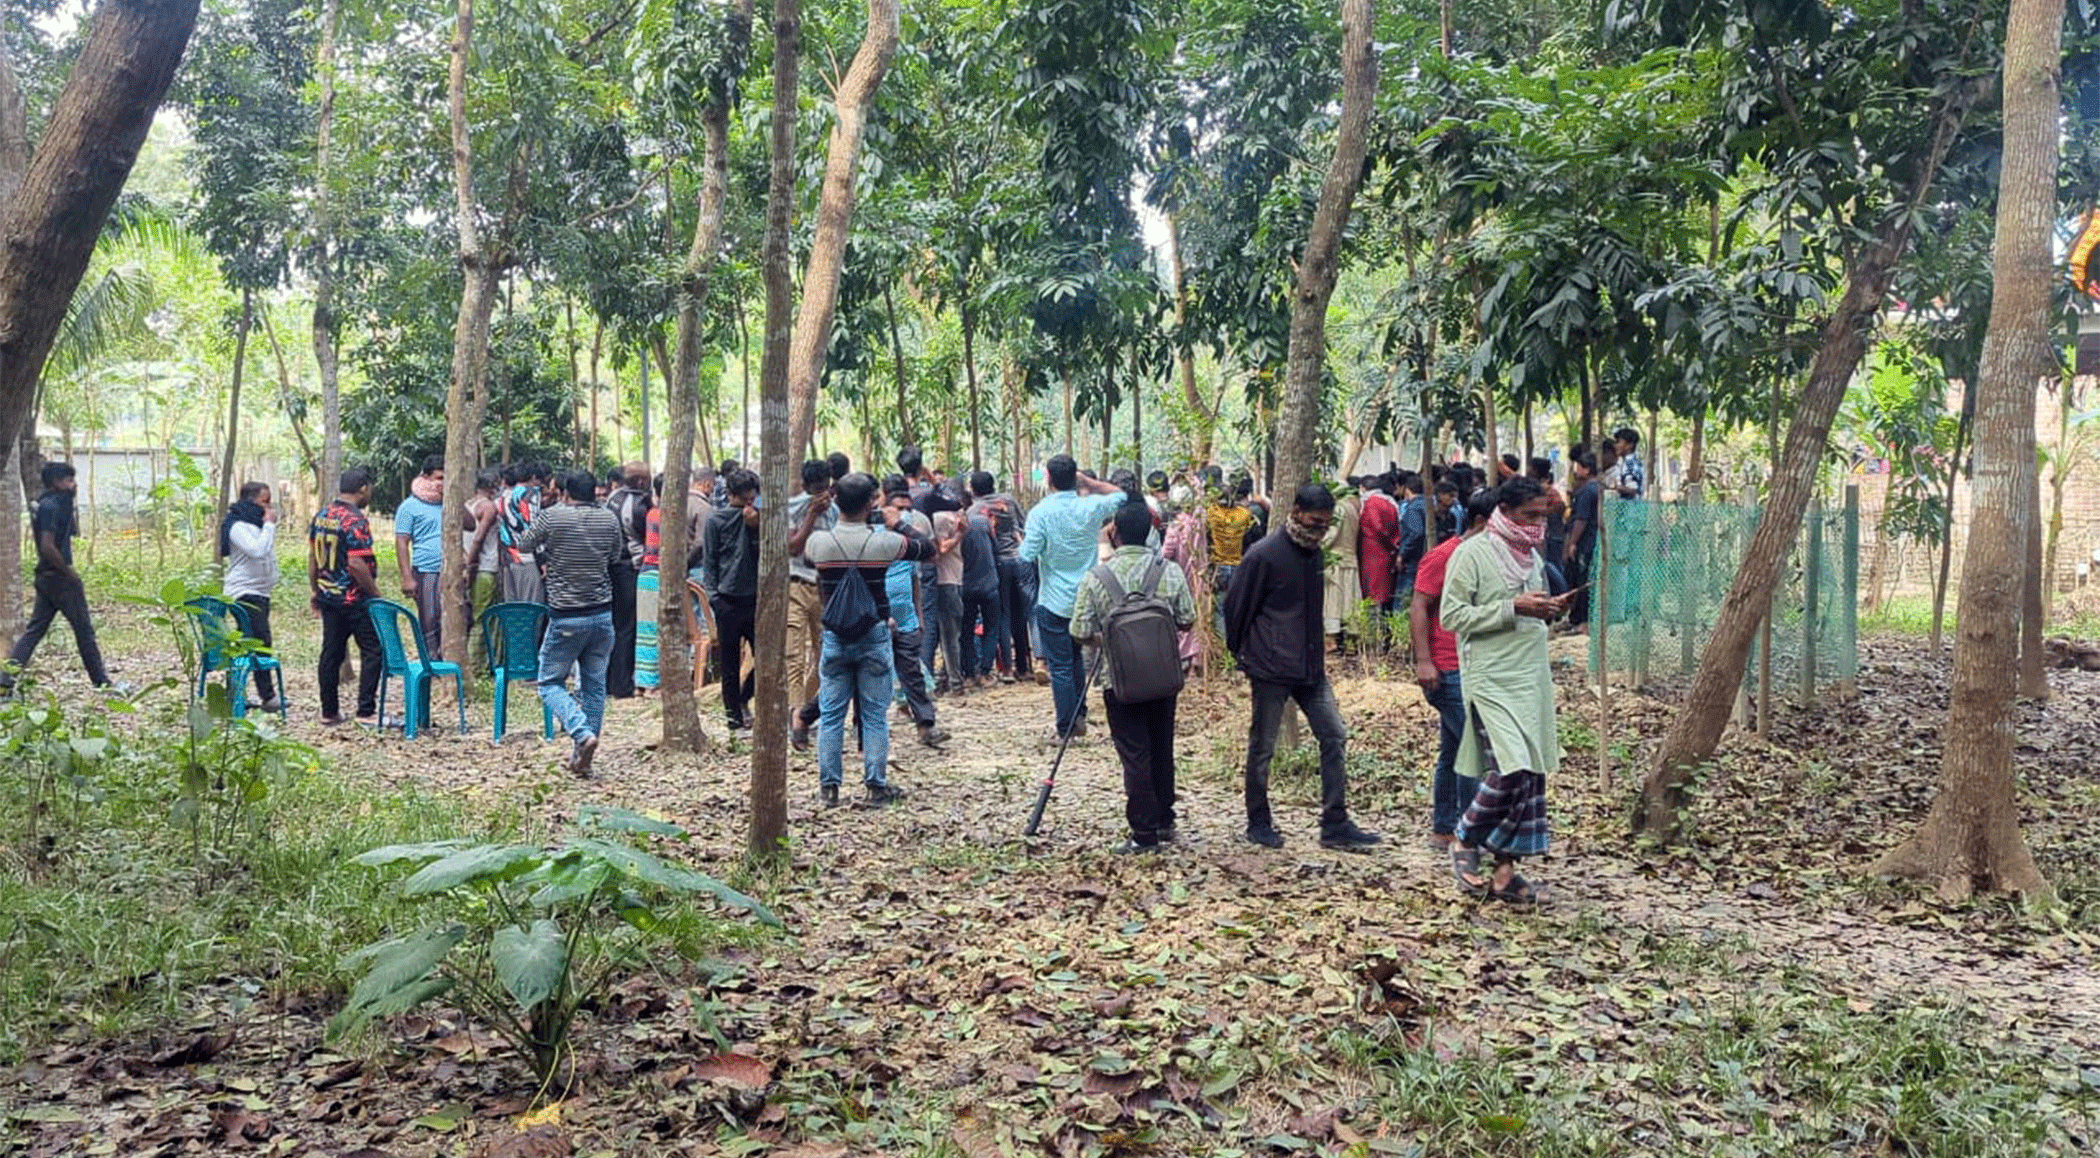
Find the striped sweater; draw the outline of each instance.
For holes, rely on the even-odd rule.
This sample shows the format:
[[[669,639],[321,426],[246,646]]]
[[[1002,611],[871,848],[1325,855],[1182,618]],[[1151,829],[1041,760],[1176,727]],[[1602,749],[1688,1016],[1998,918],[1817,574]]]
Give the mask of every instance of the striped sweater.
[[[610,609],[613,596],[609,566],[626,557],[627,545],[618,517],[603,507],[567,502],[542,510],[526,528],[518,545],[527,558],[544,543],[546,599],[551,613],[557,616],[586,615]]]

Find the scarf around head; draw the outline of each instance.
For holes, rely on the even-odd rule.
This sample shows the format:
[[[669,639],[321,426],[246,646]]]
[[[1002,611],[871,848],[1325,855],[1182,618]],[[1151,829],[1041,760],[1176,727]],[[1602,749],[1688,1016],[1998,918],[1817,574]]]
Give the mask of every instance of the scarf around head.
[[[230,505],[222,521],[219,538],[219,558],[229,558],[232,549],[231,528],[238,522],[260,527],[264,525],[265,512],[259,504],[249,500],[239,500]]]
[[[1497,547],[1495,554],[1498,565],[1506,584],[1518,592],[1524,589],[1537,565],[1537,553],[1545,540],[1544,526],[1516,524],[1498,507],[1490,517],[1487,529]]]
[[[1324,548],[1325,531],[1315,532],[1305,528],[1296,518],[1287,518],[1284,524],[1284,532],[1295,545],[1309,552],[1321,552]]]
[[[410,488],[413,496],[424,502],[441,506],[444,492],[444,485],[442,481],[419,475],[412,480]]]

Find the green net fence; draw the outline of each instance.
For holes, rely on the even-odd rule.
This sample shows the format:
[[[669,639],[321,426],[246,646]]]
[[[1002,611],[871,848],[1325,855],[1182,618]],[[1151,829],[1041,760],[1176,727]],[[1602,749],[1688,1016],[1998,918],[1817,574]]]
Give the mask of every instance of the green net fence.
[[[1688,679],[1698,666],[1728,590],[1759,521],[1760,508],[1692,500],[1673,502],[1607,499],[1602,517],[1601,568],[1593,569],[1589,634],[1592,667],[1601,655],[1609,671],[1628,674],[1639,685]],[[1760,631],[1758,649],[1769,637],[1773,692],[1807,703],[1823,691],[1849,692],[1858,677],[1857,612],[1859,521],[1856,489],[1847,488],[1846,501],[1838,507],[1812,506],[1795,541],[1772,600],[1769,635]],[[1755,681],[1763,663],[1755,650],[1746,678]]]

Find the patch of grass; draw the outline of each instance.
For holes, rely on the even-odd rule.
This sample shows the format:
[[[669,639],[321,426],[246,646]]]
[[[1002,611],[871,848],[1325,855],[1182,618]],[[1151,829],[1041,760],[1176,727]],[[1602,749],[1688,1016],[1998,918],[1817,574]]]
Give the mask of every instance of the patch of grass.
[[[320,774],[282,785],[270,797],[268,835],[242,848],[234,872],[194,863],[183,829],[167,820],[175,795],[170,771],[158,761],[112,760],[96,781],[103,798],[80,807],[59,839],[54,863],[36,874],[12,858],[0,872],[0,1062],[13,1062],[37,1044],[77,1026],[108,1034],[190,1014],[209,996],[234,1003],[337,992],[336,964],[343,954],[380,936],[405,913],[392,881],[347,863],[357,853],[382,844],[442,838],[469,829],[456,801],[417,793],[376,794]]]
[[[1832,998],[1806,973],[1796,973],[1777,991],[1697,997],[1654,1011],[1631,1050],[1611,1054],[1584,1047],[1540,1055],[1523,1046],[1469,1049],[1455,1056],[1392,1034],[1338,1041],[1343,1057],[1370,1073],[1375,1107],[1382,1120],[1412,1130],[1429,1153],[1611,1156],[1664,1153],[1709,1153],[1748,1156],[1897,1153],[1937,1158],[2088,1154],[2100,1095],[2072,1062],[1992,1051],[1976,1043],[1985,1035],[1970,1014],[1922,1007],[1866,1008]],[[1694,948],[1677,965],[1708,956]]]

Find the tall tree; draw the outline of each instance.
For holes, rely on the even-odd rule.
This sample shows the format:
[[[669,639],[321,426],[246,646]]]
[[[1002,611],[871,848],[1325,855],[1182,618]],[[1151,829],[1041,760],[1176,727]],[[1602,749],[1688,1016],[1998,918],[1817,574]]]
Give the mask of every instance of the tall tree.
[[[1344,229],[1363,176],[1371,108],[1376,95],[1376,69],[1371,46],[1372,10],[1370,0],[1341,0],[1343,105],[1333,154],[1298,269],[1298,280],[1291,299],[1292,314],[1283,399],[1274,441],[1276,465],[1271,494],[1283,502],[1312,476],[1326,366],[1326,312],[1336,284]]]
[[[790,448],[807,447],[814,432],[816,397],[828,350],[854,208],[856,172],[870,114],[878,88],[896,52],[900,36],[898,0],[867,0],[867,31],[832,100],[836,119],[830,134],[823,185],[792,340],[788,383],[790,403]]]
[[[774,49],[768,192],[761,264],[766,301],[760,379],[760,450],[762,511],[756,640],[756,712],[761,725],[754,732],[750,793],[752,813],[746,848],[752,859],[770,860],[780,855],[786,835],[787,695],[785,672],[787,592],[786,512],[790,461],[797,445],[790,438],[789,363],[795,304],[789,267],[791,218],[795,195],[795,152],[801,25],[801,0],[774,0]]]
[[[106,220],[127,179],[158,108],[172,80],[197,19],[199,0],[104,0],[13,197],[0,207],[0,446],[13,446],[31,412],[42,368]],[[11,573],[0,584],[13,584]]]
[[[319,90],[316,112],[316,143],[313,186],[312,252],[313,300],[310,329],[319,380],[323,412],[320,497],[337,484],[343,471],[342,416],[338,350],[340,322],[335,303],[336,261],[335,175],[334,132],[337,95],[337,54],[342,25],[342,0],[323,0],[316,58],[316,74]]]
[[[2056,371],[2051,316],[2060,108],[2059,96],[2064,0],[2012,0],[2006,28],[2002,75],[2004,122],[1993,263],[1994,287],[1978,391],[1972,519],[1965,551],[1949,710],[1937,794],[1918,832],[1877,861],[1876,872],[1926,881],[1947,899],[1961,899],[1978,890],[2035,893],[2047,888],[2019,830],[2017,784],[2013,765],[2015,689],[2006,675],[2017,667],[2026,578],[2039,561],[2030,557],[2036,511],[2034,436],[2035,397],[2041,380]]]
[[[12,640],[20,628],[20,602],[17,591],[21,571],[23,539],[18,512],[25,507],[24,483],[15,463],[19,438],[0,443],[0,510],[8,514],[0,526],[0,633]],[[5,24],[0,22],[0,214],[4,214],[26,174],[31,159],[27,123],[27,103],[12,61]]]
[[[683,579],[688,543],[689,486],[699,406],[698,383],[706,333],[703,314],[719,262],[727,191],[730,110],[749,55],[753,10],[752,0],[738,0],[723,17],[714,57],[700,79],[703,150],[698,210],[690,246],[680,271],[673,364],[667,386],[669,422],[662,502],[661,573],[671,580],[661,584],[659,626],[663,697],[663,748],[676,752],[703,752],[709,747],[693,692],[693,670],[686,620],[690,592]]]
[[[1840,22],[1819,6],[1799,10],[1787,32],[1751,21],[1736,6],[1695,2],[1707,33],[1749,37],[1733,80],[1724,85],[1724,108],[1763,107],[1786,152],[1767,156],[1773,191],[1789,201],[1811,191],[1836,217],[1820,220],[1808,236],[1831,239],[1822,255],[1842,264],[1845,292],[1822,320],[1807,380],[1796,402],[1760,520],[1727,592],[1684,706],[1661,742],[1644,783],[1637,827],[1660,834],[1675,834],[1691,781],[1711,757],[1726,727],[1751,647],[1800,528],[1832,424],[1934,183],[1979,94],[1972,67],[1995,47],[1969,7],[1920,0],[1886,23]],[[1859,106],[1881,94],[1917,94],[1920,74],[1931,78],[1927,114],[1859,120]],[[1861,148],[1858,134],[1863,124],[1875,129],[1875,141]],[[1740,144],[1774,145],[1770,136],[1754,134]]]

